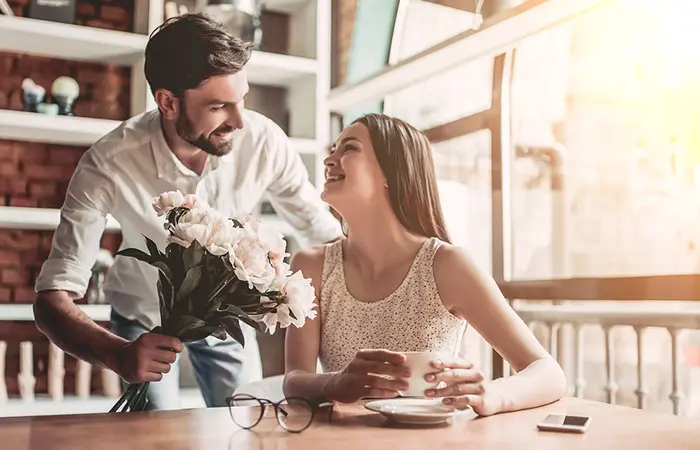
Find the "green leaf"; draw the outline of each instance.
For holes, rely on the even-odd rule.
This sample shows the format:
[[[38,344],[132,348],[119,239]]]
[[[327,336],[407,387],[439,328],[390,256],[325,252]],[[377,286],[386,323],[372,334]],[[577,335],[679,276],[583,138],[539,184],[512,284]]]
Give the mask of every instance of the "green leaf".
[[[160,273],[167,277],[170,282],[172,283],[172,281],[173,275],[171,270],[166,261],[156,261],[151,264],[158,269]]]
[[[246,315],[246,314],[242,309],[235,305],[229,303],[225,303],[219,308],[219,312],[220,311],[231,313],[237,315]]]
[[[184,279],[177,293],[176,298],[176,303],[179,303],[188,298],[192,292],[198,285],[200,281],[202,274],[202,266],[194,266],[188,270]]]
[[[204,253],[204,248],[200,245],[198,241],[194,240],[187,249],[184,250],[183,258],[184,266],[186,271],[193,267],[201,264]]]
[[[206,327],[207,323],[203,320],[197,317],[190,315],[184,315],[180,316],[177,328],[176,327],[175,331],[179,337],[180,336],[199,328]]]
[[[154,260],[152,256],[145,252],[141,250],[134,248],[126,248],[116,252],[116,256],[123,256],[135,258],[141,261],[151,264]]]
[[[216,319],[219,323],[223,323],[230,318],[242,321],[258,331],[262,330],[261,324],[260,324],[254,320],[247,314],[239,308],[233,305],[227,305],[224,307],[219,309],[215,314]]]
[[[232,316],[228,316],[222,320],[221,324],[230,336],[237,341],[243,346],[245,345],[245,339],[241,328],[240,323],[237,319]]]
[[[161,271],[159,271],[159,278],[157,284],[161,317],[161,323],[166,323],[172,313],[174,302],[174,288],[169,278]]]
[[[210,334],[220,340],[224,340],[227,338],[227,334],[226,330],[222,327],[218,326],[215,331],[214,331]]]
[[[190,212],[188,208],[181,207],[172,208],[168,213],[166,217],[168,222],[173,226],[177,224],[182,216],[188,212]]]
[[[159,260],[163,259],[163,255],[159,250],[157,246],[154,241],[153,241],[146,236],[144,234],[144,239],[146,240],[146,244],[149,251],[154,260]]]
[[[211,294],[207,300],[207,305],[214,299],[220,296],[223,290],[232,283],[237,285],[238,280],[233,272],[229,272],[231,273],[227,273],[226,277],[222,279]]]
[[[214,326],[205,326],[193,329],[179,336],[182,341],[185,342],[195,341],[203,339],[218,331],[220,327]]]

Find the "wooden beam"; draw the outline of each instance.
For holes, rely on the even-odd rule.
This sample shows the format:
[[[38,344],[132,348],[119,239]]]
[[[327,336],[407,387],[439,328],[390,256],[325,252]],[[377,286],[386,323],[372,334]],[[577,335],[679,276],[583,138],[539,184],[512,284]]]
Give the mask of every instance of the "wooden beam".
[[[596,277],[514,281],[500,282],[499,286],[504,296],[509,299],[522,300],[570,300],[613,301],[696,301],[700,300],[700,274],[682,274],[676,275],[636,276],[626,277]]]
[[[492,110],[488,110],[465,117],[460,118],[450,122],[425,130],[424,131],[430,142],[435,143],[442,142],[490,128],[494,120],[498,120],[498,113]]]
[[[329,97],[329,106],[332,111],[342,113],[355,107],[384,99],[389,94],[400,90],[465,63],[481,58],[493,57],[512,49],[525,38],[588,12],[613,0],[531,0],[512,9],[508,9],[485,20],[479,30],[468,30],[382,70],[378,73],[356,83],[339,87],[332,90]]]

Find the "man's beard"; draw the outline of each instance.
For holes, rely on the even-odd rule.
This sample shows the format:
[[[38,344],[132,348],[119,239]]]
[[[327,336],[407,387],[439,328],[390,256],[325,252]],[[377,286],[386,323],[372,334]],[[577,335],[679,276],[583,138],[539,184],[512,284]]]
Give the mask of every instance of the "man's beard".
[[[176,124],[176,131],[179,137],[185,141],[211,155],[220,157],[229,153],[232,150],[233,140],[225,141],[215,144],[211,140],[211,136],[216,133],[229,133],[235,130],[234,128],[226,125],[222,125],[215,130],[207,137],[202,134],[195,136],[192,123],[188,118],[185,110],[181,108]]]

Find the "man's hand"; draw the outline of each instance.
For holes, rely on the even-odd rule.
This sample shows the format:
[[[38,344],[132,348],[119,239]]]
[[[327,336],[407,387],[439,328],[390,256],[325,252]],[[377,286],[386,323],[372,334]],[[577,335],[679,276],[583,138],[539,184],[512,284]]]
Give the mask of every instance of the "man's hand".
[[[129,383],[156,382],[162,380],[163,374],[170,372],[171,364],[176,361],[177,353],[183,352],[183,343],[178,338],[155,333],[144,333],[135,340],[125,345],[116,352],[113,370]]]

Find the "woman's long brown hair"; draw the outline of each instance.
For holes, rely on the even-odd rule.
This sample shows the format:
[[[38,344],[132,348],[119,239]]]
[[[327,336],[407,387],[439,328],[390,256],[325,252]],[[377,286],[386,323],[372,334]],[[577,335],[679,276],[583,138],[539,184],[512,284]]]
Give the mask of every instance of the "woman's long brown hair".
[[[391,206],[397,218],[404,227],[415,234],[427,237],[436,237],[445,242],[451,243],[445,223],[440,202],[431,145],[425,134],[403,120],[382,114],[371,113],[360,117],[353,122],[362,124],[368,129],[378,162],[387,180],[388,192]]]

